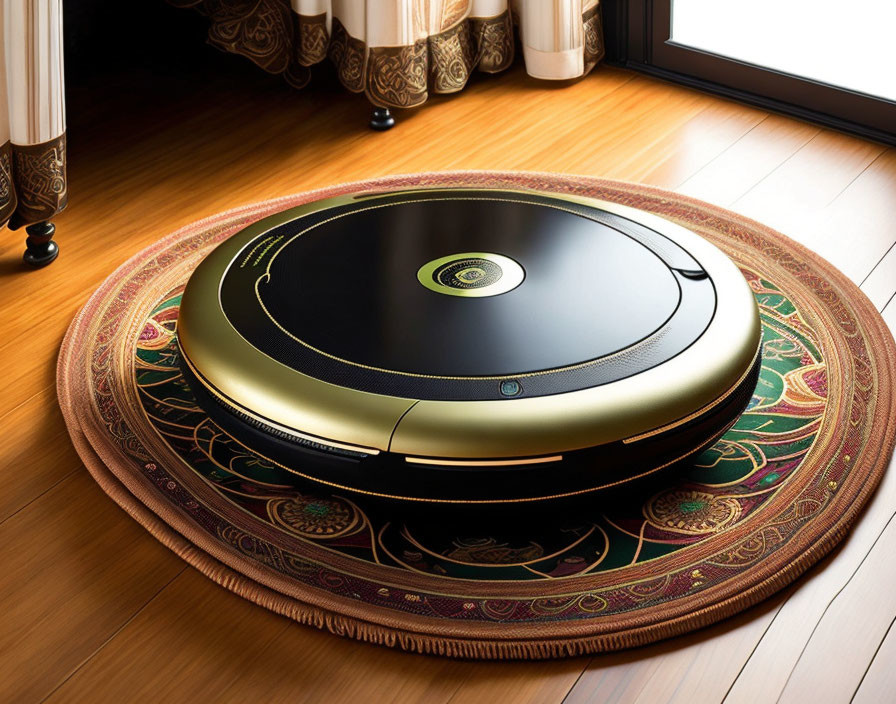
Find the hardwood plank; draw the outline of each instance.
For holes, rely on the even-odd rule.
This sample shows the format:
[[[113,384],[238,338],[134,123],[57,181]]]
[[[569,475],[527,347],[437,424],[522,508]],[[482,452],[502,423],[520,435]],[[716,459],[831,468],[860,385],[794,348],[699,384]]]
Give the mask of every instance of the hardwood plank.
[[[861,567],[896,510],[896,458],[890,464],[877,491],[848,537],[835,552],[816,565],[801,580],[800,588],[785,602],[733,685],[725,703],[730,704],[775,701],[784,690],[789,676],[796,666],[803,650],[813,637],[813,632],[831,605]],[[892,330],[896,330],[896,305],[891,305],[884,310],[884,318]],[[872,560],[870,564],[876,569],[881,570],[880,560]]]
[[[747,110],[741,105],[726,101],[715,101],[681,126],[632,156],[629,160],[619,165],[618,172],[625,174],[625,180],[640,182],[675,190],[768,118],[768,113],[754,109]]]
[[[895,622],[891,622],[887,635],[869,666],[860,685],[853,698],[851,704],[877,704],[890,700],[896,690],[896,667],[893,666],[896,661],[896,629],[892,628]]]
[[[892,558],[896,545],[896,521],[891,521],[855,574],[830,603],[807,643],[778,700],[784,704],[811,701],[849,701],[859,688],[869,663],[873,660],[896,615],[896,591],[892,587],[896,577],[896,562]],[[890,471],[896,472],[896,461],[890,466]]]
[[[538,131],[532,132],[532,138],[528,144],[518,145],[527,151],[524,164],[512,168],[578,173],[627,180],[641,168],[632,157],[648,145],[658,142],[697,115],[709,105],[708,97],[692,91],[647,97],[645,90],[657,82],[643,77],[638,77],[598,103],[578,129],[570,129],[570,124],[554,139],[546,139]],[[601,129],[587,129],[591,125],[597,125],[605,122]]]
[[[886,149],[829,204],[808,215],[803,231],[810,234],[813,249],[835,264],[857,284],[861,284],[877,265],[896,241],[896,221],[890,213],[896,212],[896,149]],[[896,275],[889,279],[891,291],[896,290]]]
[[[141,701],[192,702],[198,696],[210,701],[265,701],[314,702],[326,698],[336,701],[442,702],[525,702],[560,701],[584,667],[584,659],[515,663],[478,663],[414,655],[361,643],[295,624],[222,589],[189,568],[168,586],[50,697],[48,702]]]
[[[448,701],[464,676],[466,662],[405,653],[388,648],[356,642],[292,623],[261,655],[261,659],[271,658],[272,662],[264,664],[265,671],[272,674],[259,693],[259,701],[312,702],[327,700],[346,702],[383,701],[399,703],[410,702],[432,702],[436,704]],[[287,673],[296,653],[312,652],[307,666],[295,673]],[[241,690],[250,688],[247,684],[234,687],[234,701],[245,701],[252,698],[239,696]]]
[[[896,150],[890,149],[880,156],[853,185],[867,188],[868,192],[862,191],[857,193],[853,200],[857,201],[852,208],[858,213],[863,227],[867,227],[882,233],[881,240],[886,240],[887,233],[891,243],[867,278],[862,283],[861,288],[880,310],[887,306],[896,291],[896,222],[893,218],[881,215],[887,208],[892,212],[896,195]],[[849,245],[851,239],[848,235],[843,238],[845,247]],[[859,257],[864,256],[865,252],[858,252]]]
[[[458,665],[459,672],[463,674],[462,682],[450,700],[450,704],[478,704],[482,702],[493,704],[536,704],[561,701],[573,686],[587,664],[588,658],[576,658],[557,661],[495,662],[464,663]]]
[[[813,248],[818,237],[813,226],[813,216],[832,201],[884,151],[884,147],[852,138],[829,130],[822,130],[784,163],[732,205],[734,210],[764,223]]]
[[[822,131],[818,127],[779,115],[771,114],[718,157],[678,187],[679,192],[723,206],[729,207],[762,180],[780,166]]]
[[[868,276],[861,288],[879,310],[889,304],[896,290],[896,246],[891,246],[878,264]]]
[[[758,642],[780,605],[793,588],[774,596],[756,607],[704,630],[640,649],[594,657],[563,703],[580,704],[595,702],[618,704],[676,702],[690,704],[695,701],[707,702],[722,701],[754,645]]]
[[[62,479],[80,467],[80,461],[75,457],[56,401],[55,392],[45,388],[0,417],[0,424],[4,429],[4,441],[0,448],[0,467],[7,468],[0,472],[0,525],[11,515],[48,490]]]
[[[799,588],[783,605],[735,680],[730,692],[725,700],[726,704],[751,703],[758,701],[775,701],[785,687],[788,678],[826,609],[850,580],[866,556],[896,507],[896,471],[891,464],[881,486],[864,515],[840,549],[817,565],[801,579]]]
[[[455,690],[466,663],[444,659],[416,656],[381,647],[362,644],[299,625],[260,608],[214,584],[195,570],[187,569],[107,644],[53,694],[49,702],[141,701],[192,702],[197,700],[223,702],[314,702],[326,699],[333,701],[447,702]]]
[[[184,568],[184,564],[153,538],[105,496],[85,470],[73,474],[0,526],[0,563],[3,567],[0,611],[3,615],[0,641],[0,701],[25,702],[42,700],[62,679],[108,639],[159,590]]]

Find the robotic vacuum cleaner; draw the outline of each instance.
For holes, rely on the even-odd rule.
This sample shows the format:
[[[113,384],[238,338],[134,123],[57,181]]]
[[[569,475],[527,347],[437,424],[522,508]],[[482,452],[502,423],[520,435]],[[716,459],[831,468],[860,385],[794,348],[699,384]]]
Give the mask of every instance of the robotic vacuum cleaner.
[[[221,244],[197,267],[183,294],[178,331],[184,373],[202,408],[235,440],[291,472],[339,489],[413,501],[458,502],[520,502],[585,494],[646,477],[686,459],[714,442],[746,408],[758,378],[760,329],[757,307],[743,275],[719,249],[689,230],[645,212],[593,199],[528,191],[457,189],[421,189],[340,196],[299,206],[259,221]]]

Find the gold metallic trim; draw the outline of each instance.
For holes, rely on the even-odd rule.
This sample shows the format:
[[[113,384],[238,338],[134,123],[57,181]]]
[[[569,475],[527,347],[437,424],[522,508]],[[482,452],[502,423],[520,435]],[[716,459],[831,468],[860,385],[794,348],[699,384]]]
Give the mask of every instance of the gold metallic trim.
[[[564,458],[561,454],[552,456],[535,458],[528,458],[516,460],[443,460],[430,458],[412,457],[405,457],[405,461],[410,463],[430,465],[461,466],[510,466],[540,464],[560,461]]]
[[[251,417],[260,423],[274,428],[286,434],[295,436],[314,443],[327,447],[352,451],[374,456],[380,454],[380,450],[373,448],[342,443],[303,433],[295,429],[284,426],[257,414],[225,397],[205,381],[202,375],[191,362],[185,353],[181,349],[181,355],[184,362],[190,369],[195,377],[204,388],[224,404],[247,416]]]
[[[752,364],[744,373],[738,381],[733,385],[721,396],[714,401],[689,415],[673,422],[641,434],[623,439],[623,444],[629,444],[634,442],[661,434],[684,424],[703,415],[724,401],[733,393],[737,390],[753,369]],[[759,341],[754,359],[759,356],[762,346],[762,340]]]
[[[526,503],[579,496],[604,490],[646,477],[681,461],[697,452],[701,447],[710,445],[719,439],[736,421],[736,419],[722,431],[707,441],[703,441],[686,452],[671,460],[640,473],[612,482],[585,489],[542,496],[509,499],[505,498],[489,499],[446,499],[414,497],[364,490],[338,483],[325,480],[313,475],[306,474],[270,458],[242,443],[237,438],[232,438],[235,442],[262,459],[291,473],[311,481],[331,487],[364,495],[420,503],[455,504],[505,504]]]

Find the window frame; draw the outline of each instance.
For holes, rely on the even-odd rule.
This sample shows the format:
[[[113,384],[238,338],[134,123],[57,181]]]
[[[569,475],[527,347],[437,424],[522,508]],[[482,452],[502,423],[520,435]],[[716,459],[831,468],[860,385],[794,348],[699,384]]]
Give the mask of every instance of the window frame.
[[[674,42],[671,38],[671,16],[673,0],[610,0],[605,2],[606,26],[615,30],[615,36],[608,43],[608,55],[614,63],[668,80],[731,98],[773,111],[787,114],[891,145],[896,145],[896,102],[723,56]]]

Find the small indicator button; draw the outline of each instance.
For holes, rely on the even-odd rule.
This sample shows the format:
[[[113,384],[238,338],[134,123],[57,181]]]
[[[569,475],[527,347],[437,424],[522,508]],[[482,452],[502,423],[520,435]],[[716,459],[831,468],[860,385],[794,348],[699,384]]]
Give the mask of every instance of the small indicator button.
[[[522,393],[522,386],[517,380],[503,380],[500,384],[499,388],[502,395],[508,397],[512,397],[517,396]]]

